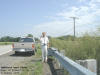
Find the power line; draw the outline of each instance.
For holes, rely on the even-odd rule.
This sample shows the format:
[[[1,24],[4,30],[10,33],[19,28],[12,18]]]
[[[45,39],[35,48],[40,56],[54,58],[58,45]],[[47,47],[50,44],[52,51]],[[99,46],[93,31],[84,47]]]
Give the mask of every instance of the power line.
[[[60,35],[67,35],[72,32],[72,30],[74,29],[70,28],[69,29],[59,34]]]

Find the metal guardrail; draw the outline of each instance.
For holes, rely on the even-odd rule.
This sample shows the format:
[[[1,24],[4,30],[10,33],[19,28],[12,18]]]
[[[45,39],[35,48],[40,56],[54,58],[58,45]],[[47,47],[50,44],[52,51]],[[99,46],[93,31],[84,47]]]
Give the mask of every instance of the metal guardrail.
[[[50,55],[54,56],[61,64],[71,75],[96,75],[96,73],[92,72],[84,67],[78,64],[72,60],[58,52],[57,49],[53,48],[49,48],[48,50],[49,54]]]

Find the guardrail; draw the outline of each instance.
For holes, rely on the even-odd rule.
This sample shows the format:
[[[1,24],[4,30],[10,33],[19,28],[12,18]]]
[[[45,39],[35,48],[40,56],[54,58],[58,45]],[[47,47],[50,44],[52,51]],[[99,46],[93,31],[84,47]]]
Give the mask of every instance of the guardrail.
[[[50,48],[48,49],[49,55],[50,55],[54,56],[66,70],[72,75],[96,75],[96,73],[92,72],[84,67],[78,64],[72,60],[58,52],[56,48]]]

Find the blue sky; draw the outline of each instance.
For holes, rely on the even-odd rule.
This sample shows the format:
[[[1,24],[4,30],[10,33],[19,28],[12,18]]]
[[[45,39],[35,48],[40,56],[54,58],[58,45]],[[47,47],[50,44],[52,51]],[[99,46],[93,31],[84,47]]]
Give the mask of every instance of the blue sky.
[[[29,33],[33,34],[35,36],[40,36],[43,31],[47,32],[49,36],[59,36],[64,35],[73,34],[73,22],[71,18],[68,17],[74,16],[79,18],[80,19],[76,20],[76,28],[77,35],[81,35],[79,34],[83,33],[87,31],[90,32],[95,30],[100,24],[100,6],[100,0],[0,0],[0,37],[9,35],[10,36],[24,36],[28,34]]]

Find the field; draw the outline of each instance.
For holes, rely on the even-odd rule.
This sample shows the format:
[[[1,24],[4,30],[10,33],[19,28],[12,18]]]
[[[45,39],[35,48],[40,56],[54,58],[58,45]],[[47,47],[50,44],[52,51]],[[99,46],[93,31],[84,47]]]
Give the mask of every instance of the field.
[[[89,36],[78,37],[80,38],[75,38],[74,40],[70,39],[66,39],[65,37],[55,38],[51,38],[50,41],[51,44],[49,44],[53,47],[58,48],[59,52],[61,50],[63,50],[65,51],[65,55],[74,60],[78,60],[93,59],[97,59],[98,67],[99,69],[100,67],[100,58],[99,60],[100,56],[100,38],[98,37],[94,37],[87,35]]]
[[[99,50],[100,48],[100,40],[96,39],[97,38],[90,37],[86,36],[88,37],[79,38],[73,41],[74,40],[63,40],[55,38],[52,38],[51,41],[51,46],[54,47],[58,48],[58,50],[65,50],[65,55],[69,57],[74,60],[81,59],[96,59],[97,57],[97,53],[100,52]]]
[[[14,42],[0,42],[0,45],[9,45],[13,43]]]

